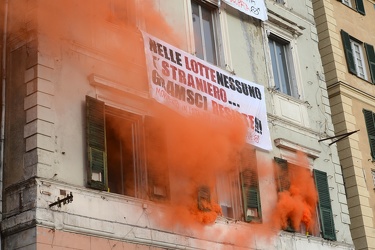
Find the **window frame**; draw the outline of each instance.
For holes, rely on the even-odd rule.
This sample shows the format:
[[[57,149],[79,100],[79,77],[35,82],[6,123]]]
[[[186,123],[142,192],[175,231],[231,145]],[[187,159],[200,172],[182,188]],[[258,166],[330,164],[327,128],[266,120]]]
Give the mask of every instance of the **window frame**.
[[[355,10],[362,15],[365,15],[365,10],[363,0],[337,0],[339,1],[346,6],[354,10]],[[355,4],[355,6],[353,6],[353,1]]]
[[[230,173],[217,176],[216,181],[215,199],[223,211],[222,217],[230,220],[241,221],[249,223],[262,223],[262,217],[261,198],[259,182],[258,167],[256,159],[256,150],[251,146],[247,144],[238,154],[235,162],[236,166],[236,169]],[[230,206],[227,205],[228,201],[228,195],[220,195],[220,191],[224,189],[230,195]],[[225,207],[230,208],[230,212],[232,216],[228,216],[223,209],[223,205],[226,205]],[[256,215],[246,215],[249,208],[251,211],[256,210]],[[222,185],[221,182],[226,182],[226,185]]]
[[[364,56],[364,54],[362,44],[364,44],[353,39],[350,39],[350,42],[353,53],[353,56],[356,68],[357,76],[367,81],[368,79],[366,67],[366,62]],[[358,63],[359,61],[360,63],[360,64]],[[361,69],[362,67],[362,71]]]
[[[316,189],[318,193],[317,215],[318,219],[316,229],[320,231],[321,235],[324,239],[336,240],[336,235],[334,226],[333,215],[329,190],[328,184],[327,173],[316,169],[312,169],[312,172]],[[293,173],[289,171],[289,164],[293,165],[297,167],[302,167],[294,163],[278,157],[274,157],[274,159],[277,164],[277,166],[281,168],[282,176],[281,176],[275,171],[276,192],[282,192],[289,189],[290,184],[290,180],[285,180],[286,175],[290,179]],[[293,229],[290,225],[283,230],[290,232],[299,233],[307,233],[302,231],[304,230],[302,223],[300,229]],[[284,181],[280,184],[279,180]]]
[[[219,8],[218,1],[212,0],[200,1],[202,0],[190,0],[186,2],[186,17],[188,34],[188,38],[189,44],[188,43],[189,50],[193,55],[197,56],[197,50],[195,42],[196,37],[192,17],[193,13],[193,9],[192,2],[193,2],[202,8],[202,7],[208,10],[210,10],[212,22],[213,43],[215,48],[214,55],[216,59],[212,62],[208,61],[206,55],[201,59],[206,61],[217,66],[222,67],[224,63],[223,46],[223,41],[221,29],[221,22],[222,24],[221,18],[219,14]]]
[[[300,80],[300,74],[298,66],[299,64],[296,37],[292,34],[287,31],[275,26],[270,23],[265,29],[266,37],[265,41],[266,51],[268,51],[267,56],[268,64],[271,65],[269,70],[269,74],[271,77],[270,83],[271,85],[270,87],[277,92],[288,97],[292,97],[299,100],[302,99],[303,93],[302,95],[303,90],[299,84]],[[271,50],[269,44],[269,39],[277,40],[286,45],[286,51],[287,65],[289,77],[289,83],[291,94],[286,93],[277,89],[275,79],[272,60],[271,54]]]
[[[343,30],[340,31],[343,45],[343,48],[348,68],[348,72],[355,75],[363,80],[371,82],[375,85],[375,57],[374,46],[363,42],[351,36]],[[354,53],[353,45],[358,45],[360,49],[360,57],[363,64],[365,76],[361,76],[358,72],[358,65]],[[370,79],[369,77],[367,71],[370,75]],[[365,49],[366,57],[364,51]]]
[[[137,161],[133,175],[134,179],[133,183],[135,187],[134,195],[128,195],[117,192],[114,192],[118,194],[141,199],[146,199],[154,201],[162,201],[169,200],[170,194],[169,175],[167,157],[163,158],[166,169],[159,171],[157,175],[153,171],[154,167],[149,158],[152,151],[150,147],[155,146],[155,143],[151,143],[151,136],[162,136],[165,141],[165,134],[160,132],[160,124],[157,133],[152,133],[150,128],[152,117],[124,110],[92,97],[86,95],[86,130],[87,160],[87,187],[110,192],[109,187],[108,145],[107,130],[106,126],[110,125],[106,120],[109,116],[113,116],[119,119],[124,119],[129,121],[129,123],[136,122],[138,127],[135,133],[132,127],[132,136],[136,136],[138,141],[132,149],[138,152],[134,151],[132,160]],[[165,191],[162,195],[159,191],[155,192],[155,187],[161,183],[155,176],[159,178],[163,178],[163,182]],[[100,180],[93,179],[93,172],[98,172],[98,168],[102,174]],[[162,147],[158,144],[158,153],[166,149],[166,144]],[[91,157],[93,150],[99,151],[96,158]],[[134,155],[137,154],[136,159]],[[152,126],[155,127],[154,123]]]

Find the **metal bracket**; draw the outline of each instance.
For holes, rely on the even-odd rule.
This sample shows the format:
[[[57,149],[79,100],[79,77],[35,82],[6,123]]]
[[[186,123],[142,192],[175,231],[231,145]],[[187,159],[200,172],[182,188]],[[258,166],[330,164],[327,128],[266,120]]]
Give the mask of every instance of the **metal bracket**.
[[[332,141],[329,145],[329,146],[353,134],[361,130],[356,130],[351,132],[350,132],[334,136],[323,139],[318,140],[318,142],[319,142],[331,139],[338,138],[337,140]]]
[[[51,209],[51,207],[57,205],[60,209],[61,207],[61,203],[63,203],[63,205],[68,204],[66,203],[71,203],[73,200],[73,196],[71,191],[70,194],[69,194],[64,198],[60,200],[60,198],[57,198],[57,201],[53,203],[52,202],[49,206]]]

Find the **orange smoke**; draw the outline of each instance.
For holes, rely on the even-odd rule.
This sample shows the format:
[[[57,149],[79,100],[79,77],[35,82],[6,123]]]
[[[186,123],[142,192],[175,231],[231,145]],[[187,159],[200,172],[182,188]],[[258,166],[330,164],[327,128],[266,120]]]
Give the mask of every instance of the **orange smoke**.
[[[104,76],[129,88],[148,92],[148,86],[143,43],[138,27],[155,36],[179,48],[185,49],[183,35],[172,29],[164,19],[152,1],[148,1],[139,8],[134,0],[116,1],[127,3],[123,10],[124,16],[118,12],[114,12],[108,1],[97,0],[89,1],[63,0],[54,0],[41,3],[32,21],[14,11],[10,14],[10,32],[21,32],[25,39],[29,39],[34,31],[33,27],[38,27],[40,48],[39,54],[56,58],[61,58],[75,64],[74,69],[82,75],[87,76],[93,73]],[[163,184],[172,188],[168,192],[169,199],[161,201],[161,209],[150,215],[157,226],[169,229],[181,228],[199,232],[213,224],[222,213],[215,192],[217,176],[237,174],[238,153],[245,145],[247,125],[241,116],[229,122],[213,120],[205,116],[193,116],[187,117],[177,114],[171,110],[152,101],[147,101],[143,106],[147,108],[165,125],[161,127],[165,132],[168,148],[163,148],[156,139],[153,145],[148,145],[148,162],[152,167],[155,185]],[[298,230],[302,222],[310,232],[314,232],[315,224],[317,195],[312,177],[309,171],[306,158],[301,155],[297,160],[301,166],[291,167],[291,180],[289,190],[280,193],[276,204],[270,203],[272,218],[271,223],[258,224],[229,231],[223,233],[223,240],[238,245],[249,240],[249,231],[254,235],[269,235],[289,225]],[[274,175],[271,163],[264,160],[264,166],[259,166],[260,181]],[[199,189],[205,185],[210,191],[210,198],[200,199]],[[26,6],[22,5],[11,9],[24,9],[23,13],[30,13],[37,6]],[[260,195],[267,205],[268,194],[261,190]],[[124,103],[123,93],[116,96],[120,102]],[[83,56],[77,51],[82,50],[91,56]],[[10,5],[17,5],[18,1],[10,1]],[[73,55],[72,49],[66,47],[77,47]],[[266,222],[268,214],[264,213],[264,219]],[[100,58],[95,61],[89,57]],[[264,205],[262,210],[270,209]],[[155,131],[162,131],[159,126]],[[64,82],[64,86],[70,83]]]
[[[167,135],[169,148],[167,153],[169,170],[170,174],[169,178],[171,190],[171,195],[168,214],[167,218],[163,218],[162,223],[170,225],[168,226],[179,225],[190,226],[193,224],[198,227],[197,223],[210,224],[214,223],[218,215],[221,215],[221,209],[217,202],[217,198],[215,195],[216,177],[221,174],[226,174],[236,171],[236,156],[245,144],[245,138],[247,127],[244,119],[239,115],[237,120],[229,122],[217,120],[213,121],[207,116],[183,116],[161,105],[154,103],[153,108],[158,118],[163,121],[164,127]],[[209,191],[209,198],[199,200],[199,191],[202,186],[206,186]],[[160,154],[155,156],[154,162],[159,162]],[[155,167],[164,168],[155,164]]]
[[[297,154],[298,165],[288,164],[288,169],[290,181],[290,185],[289,189],[278,193],[278,200],[273,215],[273,222],[275,226],[285,230],[290,230],[299,231],[301,226],[305,227],[307,233],[316,234],[316,209],[318,197],[313,177],[308,164],[307,159],[308,158],[301,153]],[[277,166],[275,172],[278,172]]]

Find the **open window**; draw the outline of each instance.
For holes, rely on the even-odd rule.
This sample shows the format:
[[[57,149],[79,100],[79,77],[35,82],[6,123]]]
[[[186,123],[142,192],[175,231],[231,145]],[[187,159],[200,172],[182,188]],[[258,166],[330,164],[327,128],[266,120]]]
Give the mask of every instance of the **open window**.
[[[259,190],[259,183],[255,150],[248,144],[238,155],[236,162],[236,170],[230,173],[222,174],[216,177],[216,192],[218,203],[221,208],[223,217],[249,222],[261,222],[262,217],[260,193]]]
[[[292,218],[288,218],[288,223],[283,230],[291,232],[295,232],[308,235],[312,235],[319,236],[319,231],[322,238],[332,240],[336,240],[336,239],[331,202],[328,184],[327,174],[325,172],[313,169],[312,173],[314,180],[315,185],[318,195],[317,213],[316,213],[318,221],[313,228],[308,229],[302,220],[299,228],[294,228],[292,224]],[[299,170],[296,168],[301,168],[301,166],[296,165],[286,160],[275,157],[275,161],[277,164],[278,169],[276,169],[275,174],[275,178],[276,188],[278,193],[286,191],[291,191],[291,185],[293,181],[296,177],[295,171]]]
[[[375,54],[373,45],[368,44],[362,42],[355,38],[351,36],[345,31],[341,30],[341,35],[345,52],[345,54],[348,66],[348,71],[353,74],[367,81],[372,81],[375,85]],[[368,76],[368,69],[371,77]]]
[[[88,160],[87,182],[89,187],[92,188],[138,198],[154,200],[164,200],[169,199],[169,190],[168,167],[166,153],[165,136],[163,132],[163,126],[153,118],[132,113],[105,105],[105,103],[86,95],[86,121]]]

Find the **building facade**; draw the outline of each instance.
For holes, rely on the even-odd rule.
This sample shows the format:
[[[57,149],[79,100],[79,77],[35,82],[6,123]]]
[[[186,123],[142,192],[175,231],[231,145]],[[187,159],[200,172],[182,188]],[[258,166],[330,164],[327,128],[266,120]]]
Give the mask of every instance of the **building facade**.
[[[316,23],[318,28],[319,44],[328,90],[336,136],[351,133],[350,135],[337,142],[340,161],[343,172],[348,200],[349,212],[351,219],[351,233],[356,249],[375,249],[374,234],[374,183],[373,178],[374,174],[373,131],[374,124],[373,119],[374,106],[375,60],[374,51],[375,37],[372,26],[375,20],[374,1],[358,1],[313,1]]]
[[[328,96],[319,49],[312,2],[308,0],[265,1],[265,9],[261,1],[171,0],[155,1],[121,0],[67,1],[16,0],[3,2],[4,14],[2,66],[3,70],[2,169],[2,248],[8,249],[224,249],[354,249],[350,231],[350,220],[342,171],[336,146],[330,138],[334,135]],[[232,6],[249,6],[250,16]],[[237,115],[248,103],[252,103],[241,118]],[[178,112],[179,106],[185,107],[183,115]],[[267,13],[266,19],[257,15]],[[247,97],[244,102],[239,95]],[[217,115],[214,119],[208,113]]]

